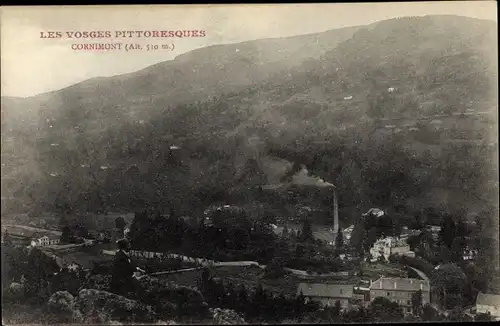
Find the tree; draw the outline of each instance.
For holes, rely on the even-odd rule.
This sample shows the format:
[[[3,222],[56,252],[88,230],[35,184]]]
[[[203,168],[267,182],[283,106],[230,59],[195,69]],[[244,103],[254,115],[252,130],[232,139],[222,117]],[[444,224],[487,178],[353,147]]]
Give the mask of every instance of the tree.
[[[211,279],[210,277],[210,273],[208,269],[209,268],[204,268],[202,272],[199,281],[198,279],[198,284],[199,288],[202,293],[206,293],[207,287],[208,289],[208,284]]]
[[[74,234],[70,228],[70,227],[66,225],[62,228],[62,232],[60,238],[60,242],[63,243],[74,243],[76,239]]]
[[[115,219],[115,224],[116,228],[120,230],[122,234],[123,234],[126,224],[127,224],[124,218],[120,216]]]
[[[304,246],[300,244],[299,243],[296,247],[295,252],[295,258],[302,258],[304,256],[305,250]]]
[[[306,304],[305,303],[305,297],[302,291],[301,290],[299,294],[296,298],[296,302],[300,305]]]
[[[343,251],[344,243],[343,234],[340,228],[339,227],[337,234],[337,235],[335,239],[335,247],[338,253],[342,253]]]
[[[276,224],[276,216],[272,213],[274,212],[266,212],[262,220],[264,224]]]
[[[338,300],[335,301],[334,312],[335,316],[340,316],[341,312],[341,302]]]
[[[285,225],[282,231],[282,237],[286,239],[286,237],[287,239],[289,235],[289,231],[286,225]]]
[[[82,223],[76,226],[77,234],[79,237],[83,238],[87,238],[89,234],[87,227]]]
[[[425,321],[437,321],[441,320],[439,313],[428,303],[422,307],[422,319]]]
[[[383,297],[376,297],[372,302],[369,308],[371,317],[376,321],[401,321],[403,318],[403,313],[401,307],[395,302],[393,302]]]
[[[410,246],[410,250],[415,251],[418,246],[420,245],[421,241],[421,235],[410,235],[407,239],[406,241],[409,246]]]
[[[439,236],[440,242],[449,248],[453,247],[452,246],[453,240],[455,239],[456,233],[456,225],[454,220],[452,216],[448,214],[444,216],[444,217],[441,224],[441,230]]]
[[[300,240],[306,242],[310,242],[314,240],[313,235],[311,222],[307,217],[303,219],[302,230],[300,238]]]
[[[420,316],[422,312],[422,291],[420,290],[412,294],[412,301],[411,299],[412,305],[412,310],[414,315]]]
[[[9,231],[5,230],[4,235],[4,243],[7,247],[8,246],[12,245],[12,238],[8,232]]]
[[[363,248],[364,252],[369,252],[370,249],[374,244],[377,241],[378,237],[377,232],[377,228],[375,227],[371,227],[366,233],[364,238],[363,239]]]
[[[264,272],[264,276],[267,278],[278,278],[283,277],[286,273],[285,269],[284,271],[285,263],[284,259],[281,258],[283,257],[276,257],[272,259],[272,261],[266,267]]]
[[[445,308],[450,309],[456,306],[461,306],[467,290],[466,283],[467,285],[467,278],[464,272],[455,264],[446,264],[441,266],[436,270],[433,271],[431,275],[431,282],[433,287],[437,292],[440,295],[441,303]]]
[[[248,307],[248,295],[246,287],[242,284],[241,285],[237,293],[237,302],[239,306],[237,310],[241,311],[245,311]]]
[[[370,251],[369,250],[366,254],[365,259],[368,263],[369,262],[373,259],[373,257]]]
[[[64,228],[64,227],[69,225],[69,224],[66,217],[63,214],[60,218],[59,223],[59,227],[60,229]]]
[[[451,245],[450,251],[451,257],[453,262],[459,263],[463,261],[463,257],[466,247],[467,246],[464,238],[456,237],[452,242],[452,247]]]

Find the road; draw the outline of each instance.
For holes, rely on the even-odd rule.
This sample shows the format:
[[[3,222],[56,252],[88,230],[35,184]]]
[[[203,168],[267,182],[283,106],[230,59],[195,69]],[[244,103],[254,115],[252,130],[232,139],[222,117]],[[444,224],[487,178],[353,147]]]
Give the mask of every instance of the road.
[[[181,258],[182,260],[187,262],[198,263],[202,266],[224,267],[235,266],[243,267],[246,266],[254,266],[258,267],[262,269],[266,268],[266,265],[262,265],[255,261],[240,261],[224,262],[216,261],[208,259],[191,257],[183,255],[169,253],[166,255],[170,258]],[[303,277],[319,277],[342,276],[350,276],[344,274],[345,272],[332,273],[322,274],[317,274],[311,275],[306,271],[288,268],[283,268],[287,271],[295,275]],[[105,255],[109,255],[114,256],[117,252],[113,250],[102,250],[101,253]],[[148,259],[156,259],[151,257]],[[132,256],[136,256],[134,253]]]
[[[408,266],[417,273],[420,277],[426,281],[430,282],[430,280],[426,274],[419,270],[415,268]]]

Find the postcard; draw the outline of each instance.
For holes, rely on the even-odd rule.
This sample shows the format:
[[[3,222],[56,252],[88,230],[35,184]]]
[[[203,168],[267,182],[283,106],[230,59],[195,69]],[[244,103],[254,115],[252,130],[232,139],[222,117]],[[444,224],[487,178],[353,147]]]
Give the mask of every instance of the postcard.
[[[382,3],[80,6],[1,7],[1,154],[2,324],[262,324],[487,321],[500,320],[498,117],[498,30],[495,1],[438,1]]]

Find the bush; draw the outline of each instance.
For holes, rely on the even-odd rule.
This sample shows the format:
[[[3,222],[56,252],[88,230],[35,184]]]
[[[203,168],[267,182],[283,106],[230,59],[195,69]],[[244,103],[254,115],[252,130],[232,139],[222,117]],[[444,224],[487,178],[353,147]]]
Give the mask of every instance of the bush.
[[[184,316],[188,315],[199,316],[204,316],[208,311],[208,307],[202,294],[197,289],[178,285],[172,282],[169,282],[156,279],[144,279],[141,283],[142,292],[140,296],[140,300],[145,303],[153,306],[159,315],[163,318],[170,318],[176,316]]]
[[[264,277],[268,279],[271,279],[280,278],[284,276],[289,273],[284,269],[284,262],[278,259],[274,259],[271,263],[267,265],[264,271]]]
[[[95,275],[92,275],[86,279],[86,281],[84,285],[81,286],[79,290],[86,289],[84,288],[90,289],[94,289],[99,290],[108,291],[111,281],[111,275],[106,275],[99,274]]]
[[[8,302],[17,303],[23,300],[24,298],[24,292],[25,290],[24,285],[16,282],[12,282],[7,289],[4,290],[2,298],[4,302]]]
[[[79,319],[79,314],[75,311],[74,307],[74,303],[75,298],[69,292],[65,291],[58,291],[52,295],[48,301],[47,306],[50,321],[56,323],[66,323],[73,322],[77,319]]]
[[[434,270],[434,266],[432,264],[420,257],[411,257],[405,256],[391,255],[389,258],[390,261],[394,263],[399,263],[406,266],[412,267],[421,271],[427,275],[428,277],[432,274]]]
[[[122,296],[107,292],[93,289],[82,289],[75,301],[75,308],[85,320],[80,321],[86,323],[99,323],[97,324],[107,323],[112,320],[124,322],[153,322],[156,318],[156,314],[151,307],[140,302],[126,298]]]
[[[214,309],[210,309],[213,315],[213,324],[218,325],[232,325],[236,324],[238,325],[243,324],[247,324],[244,319],[240,316],[233,310],[229,309],[224,309],[216,308]]]

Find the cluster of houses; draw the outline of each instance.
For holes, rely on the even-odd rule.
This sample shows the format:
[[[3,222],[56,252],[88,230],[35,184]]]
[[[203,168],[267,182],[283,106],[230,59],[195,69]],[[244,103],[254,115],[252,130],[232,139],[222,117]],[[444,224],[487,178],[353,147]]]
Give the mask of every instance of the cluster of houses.
[[[355,284],[299,283],[297,290],[297,295],[302,294],[307,301],[312,301],[317,302],[324,306],[334,306],[338,300],[342,309],[355,309],[358,307],[367,307],[376,297],[383,297],[391,301],[398,303],[403,309],[405,314],[412,314],[412,298],[417,292],[421,291],[422,295],[422,306],[430,302],[430,283],[424,280],[409,278],[390,278],[382,277],[377,280],[370,283],[369,287],[356,286]]]
[[[420,291],[422,295],[422,307],[431,302],[431,287],[429,282],[425,280],[410,278],[394,278],[382,277],[377,280],[370,283],[369,287],[357,286],[353,284],[304,283],[300,283],[297,288],[297,295],[303,295],[306,301],[311,301],[319,303],[325,307],[334,307],[338,301],[342,310],[347,310],[356,309],[360,307],[366,307],[378,297],[382,297],[396,303],[403,309],[403,313],[408,315],[413,313],[413,306],[412,299],[415,294]],[[471,309],[472,315],[483,314],[490,314],[495,320],[500,321],[500,295],[494,294],[479,293],[476,299],[476,305]]]

